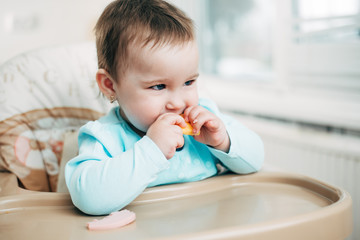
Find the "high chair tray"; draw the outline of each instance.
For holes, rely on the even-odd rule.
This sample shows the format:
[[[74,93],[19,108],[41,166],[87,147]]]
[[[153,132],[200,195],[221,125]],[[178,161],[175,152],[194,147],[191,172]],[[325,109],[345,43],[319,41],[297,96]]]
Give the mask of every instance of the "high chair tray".
[[[178,184],[149,188],[126,208],[136,213],[136,221],[122,228],[103,231],[90,231],[86,228],[86,224],[94,219],[100,219],[105,216],[88,216],[74,208],[68,194],[62,193],[44,193],[27,191],[6,196],[0,197],[0,239],[99,239],[103,240],[110,239],[269,239],[344,239],[352,232],[351,198],[345,191],[307,177],[277,172],[260,172],[252,175],[223,175],[197,182]]]

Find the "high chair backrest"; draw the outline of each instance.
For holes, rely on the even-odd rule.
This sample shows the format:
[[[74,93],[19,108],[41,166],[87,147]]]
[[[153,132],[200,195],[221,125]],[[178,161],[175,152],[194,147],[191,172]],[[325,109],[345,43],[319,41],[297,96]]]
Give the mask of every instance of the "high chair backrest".
[[[47,47],[22,54],[8,61],[0,66],[0,171],[10,171],[17,176],[21,185],[26,189],[42,191],[56,191],[57,181],[65,134],[70,131],[75,131],[88,121],[97,119],[108,111],[111,106],[99,93],[95,80],[95,76],[97,69],[96,51],[94,43],[84,43],[76,45]]]

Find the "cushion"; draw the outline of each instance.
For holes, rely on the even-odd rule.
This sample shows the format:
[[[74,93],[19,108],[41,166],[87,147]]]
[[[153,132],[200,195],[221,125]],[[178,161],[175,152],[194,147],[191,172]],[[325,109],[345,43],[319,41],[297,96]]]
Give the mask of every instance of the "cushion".
[[[25,53],[10,60],[0,66],[0,171],[8,171],[13,173],[18,177],[20,185],[26,189],[42,191],[56,191],[60,164],[63,150],[64,138],[67,132],[73,132],[88,121],[97,119],[107,112],[111,107],[107,100],[100,95],[95,79],[97,65],[95,44],[91,42],[65,46],[52,46]]]

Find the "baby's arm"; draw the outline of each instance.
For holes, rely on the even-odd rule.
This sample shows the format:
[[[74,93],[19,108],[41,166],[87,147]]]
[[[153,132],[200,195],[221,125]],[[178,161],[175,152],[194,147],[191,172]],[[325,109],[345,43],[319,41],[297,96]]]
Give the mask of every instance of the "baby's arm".
[[[152,140],[145,136],[140,140],[130,149],[122,153],[119,141],[113,137],[115,134],[111,134],[106,131],[94,131],[86,133],[82,132],[79,138],[80,150],[80,154],[69,162],[66,167],[65,174],[66,182],[74,205],[87,214],[96,215],[108,214],[124,207],[132,201],[156,178],[157,174],[165,169],[170,165],[162,153]]]
[[[260,137],[254,132],[240,123],[235,119],[229,116],[223,115],[221,117],[226,127],[229,136],[230,142],[230,148],[228,154],[213,148],[209,148],[212,154],[216,157],[229,169],[234,172],[241,174],[246,174],[255,172],[259,171],[263,163],[264,159],[264,148],[263,143]]]
[[[213,147],[209,147],[210,152],[223,163],[226,167],[232,171],[237,173],[244,174],[255,172],[261,169],[264,159],[264,148],[263,143],[260,137],[254,132],[240,123],[235,119],[220,112],[217,107],[214,103],[210,101],[205,99],[201,99],[200,104],[202,106],[207,110],[215,114],[221,121],[224,125],[229,139],[229,147],[228,151],[224,151],[217,149]]]

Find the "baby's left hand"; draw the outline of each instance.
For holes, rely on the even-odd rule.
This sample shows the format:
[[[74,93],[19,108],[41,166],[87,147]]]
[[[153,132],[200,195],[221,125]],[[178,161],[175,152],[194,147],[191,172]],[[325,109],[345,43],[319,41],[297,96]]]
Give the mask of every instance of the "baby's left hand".
[[[183,116],[185,120],[191,124],[194,130],[194,133],[198,133],[200,130],[200,134],[193,136],[195,140],[210,146],[221,151],[228,152],[230,147],[230,140],[228,135],[224,124],[221,119],[211,112],[201,106],[191,106],[185,110]]]

